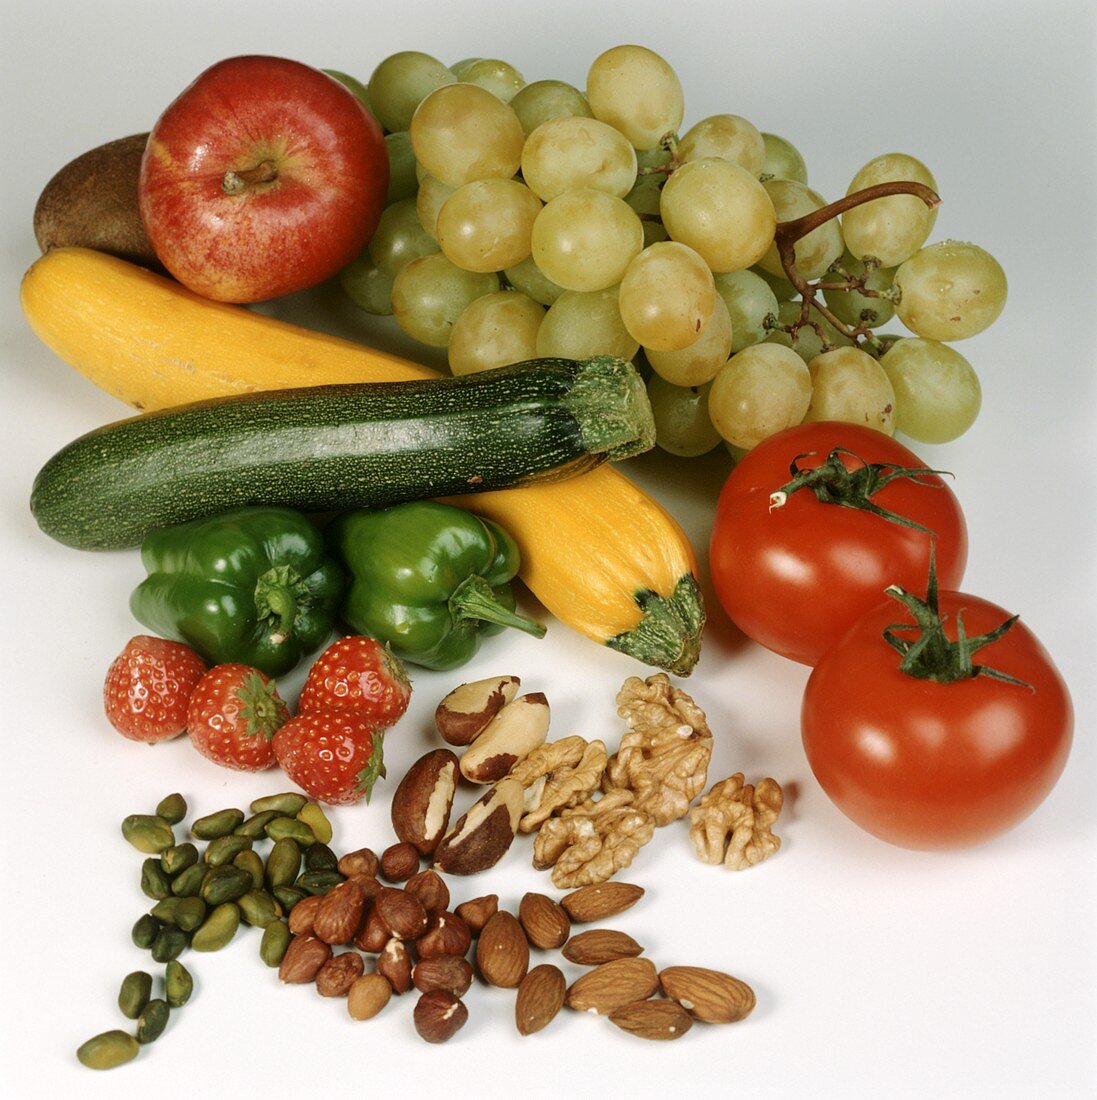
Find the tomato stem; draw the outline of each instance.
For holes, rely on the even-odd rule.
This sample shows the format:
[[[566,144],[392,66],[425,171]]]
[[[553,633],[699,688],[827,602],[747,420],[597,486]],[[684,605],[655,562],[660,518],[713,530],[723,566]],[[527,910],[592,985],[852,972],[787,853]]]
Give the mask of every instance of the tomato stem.
[[[914,623],[891,624],[883,632],[884,640],[901,654],[900,670],[910,676],[945,684],[979,676],[1035,690],[1031,684],[987,666],[975,664],[972,657],[978,650],[995,642],[1008,632],[1019,619],[1018,614],[1010,617],[994,629],[976,637],[968,637],[964,628],[961,610],[956,617],[956,642],[945,636],[943,619],[940,614],[934,550],[931,546],[929,577],[925,599],[915,596],[897,585],[889,586],[884,593],[904,605],[914,619]],[[915,638],[900,637],[897,631],[915,631],[919,632]]]
[[[799,461],[818,452],[807,452],[797,455],[790,464],[791,480],[770,495],[770,511],[785,506],[790,495],[805,488],[810,489],[820,503],[837,505],[868,512],[895,524],[923,532],[931,537],[936,537],[935,532],[915,521],[880,506],[869,498],[897,479],[908,479],[926,487],[936,489],[941,487],[940,483],[922,480],[930,475],[953,476],[947,472],[924,467],[905,467],[892,463],[867,463],[853,452],[843,447],[835,447],[829,453],[825,462],[814,468],[803,471],[798,465]],[[854,459],[859,465],[851,469],[842,461],[842,454]]]

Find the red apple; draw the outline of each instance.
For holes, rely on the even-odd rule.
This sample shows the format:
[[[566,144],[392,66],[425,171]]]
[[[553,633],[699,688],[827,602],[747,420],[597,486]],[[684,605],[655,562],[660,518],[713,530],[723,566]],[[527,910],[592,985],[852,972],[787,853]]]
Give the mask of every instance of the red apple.
[[[140,212],[153,247],[167,270],[187,287],[208,298],[231,302],[255,302],[305,289],[335,274],[359,254],[377,226],[388,188],[388,158],[381,128],[361,102],[340,83],[318,70],[295,61],[265,56],[242,56],[224,60],[206,70],[172,102],[153,127],[142,162],[139,183]]]

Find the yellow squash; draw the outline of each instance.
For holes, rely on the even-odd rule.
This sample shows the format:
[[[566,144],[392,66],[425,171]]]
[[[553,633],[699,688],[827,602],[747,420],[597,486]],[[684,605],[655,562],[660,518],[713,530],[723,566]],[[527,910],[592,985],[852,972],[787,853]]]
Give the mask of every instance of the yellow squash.
[[[262,316],[240,307],[207,301],[173,282],[112,256],[78,248],[63,248],[44,255],[27,271],[20,294],[24,313],[37,336],[60,357],[106,391],[144,412],[242,392],[350,382],[407,380],[434,377],[436,372],[390,354]],[[678,523],[656,502],[608,464],[580,477],[549,485],[469,495],[456,501],[498,522],[515,537],[522,553],[522,579],[551,613],[593,640],[683,676],[691,671],[699,654],[704,615],[693,550]]]

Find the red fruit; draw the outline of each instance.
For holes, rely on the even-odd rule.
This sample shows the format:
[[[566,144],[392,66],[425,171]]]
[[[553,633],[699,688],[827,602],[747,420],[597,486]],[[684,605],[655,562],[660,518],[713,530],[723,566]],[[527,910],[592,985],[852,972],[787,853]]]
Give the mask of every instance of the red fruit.
[[[116,730],[131,740],[154,743],[177,737],[185,731],[189,698],[208,667],[196,652],[184,644],[147,635],[132,637],[109,668],[104,685],[104,707],[108,719]]]
[[[351,804],[365,798],[367,802],[376,779],[385,775],[382,749],[383,731],[363,715],[348,709],[299,715],[282,726],[275,735],[273,744],[276,757],[287,775],[314,799],[331,804]]]
[[[288,708],[277,692],[275,684],[259,670],[241,663],[227,663],[213,667],[200,680],[191,697],[187,715],[187,728],[193,745],[207,758],[226,767],[246,771],[260,771],[276,763],[272,740],[276,731],[290,718]]]
[[[298,710],[300,714],[325,712],[344,707],[352,707],[382,728],[388,729],[406,712],[411,694],[411,683],[400,660],[374,639],[364,636],[349,636],[336,641],[323,652],[310,669],[299,699]]]

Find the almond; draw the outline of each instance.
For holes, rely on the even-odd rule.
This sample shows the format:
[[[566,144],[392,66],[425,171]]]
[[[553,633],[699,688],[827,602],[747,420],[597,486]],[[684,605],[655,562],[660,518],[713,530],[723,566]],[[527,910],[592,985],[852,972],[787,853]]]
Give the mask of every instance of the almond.
[[[424,959],[441,955],[465,955],[471,944],[471,933],[466,923],[455,914],[443,911],[432,917],[427,929],[416,942],[416,950],[420,958]]]
[[[725,973],[705,968],[689,966],[678,966],[664,969],[659,975],[659,981],[666,996],[677,1002],[695,1019],[708,1023],[732,1023],[743,1019],[750,1014],[756,1003],[754,991],[747,984]]]
[[[482,930],[477,944],[476,959],[482,977],[490,984],[498,987],[513,988],[518,986],[527,973],[530,956],[528,943],[519,921],[512,914],[500,909],[487,922]]]
[[[566,992],[566,980],[562,971],[554,965],[542,964],[529,971],[519,985],[515,1007],[516,1026],[521,1035],[527,1036],[541,1030],[549,1024],[563,1006]]]
[[[348,1012],[353,1020],[365,1020],[377,1015],[388,1003],[392,995],[392,988],[385,976],[375,973],[363,974],[353,982],[348,994]]]
[[[341,945],[349,942],[360,925],[366,899],[362,886],[356,881],[348,880],[337,885],[320,899],[321,904],[315,910],[312,921],[312,933],[329,945]]]
[[[519,919],[530,944],[541,949],[548,950],[559,948],[567,941],[571,925],[567,914],[560,905],[544,894],[531,892],[524,895],[519,906]]]
[[[463,919],[473,936],[478,936],[489,919],[498,909],[498,895],[490,894],[466,901],[458,905],[455,910],[456,915]]]
[[[323,963],[316,975],[315,981],[317,990],[321,995],[329,997],[339,997],[347,995],[355,980],[363,974],[364,964],[362,957],[357,952],[352,951],[333,956]]]
[[[578,923],[586,923],[605,919],[626,910],[635,904],[644,894],[643,888],[632,884],[611,881],[599,884],[584,886],[564,896],[560,903],[572,920]]]
[[[473,969],[466,958],[454,955],[441,955],[419,960],[412,969],[412,983],[422,992],[428,992],[435,989],[443,989],[459,997],[464,995],[470,987],[473,979]]]
[[[633,938],[622,932],[608,929],[594,929],[578,934],[570,938],[561,950],[564,958],[576,964],[587,966],[595,966],[618,959],[638,956],[643,953],[643,949]]]
[[[630,1003],[647,999],[659,988],[659,978],[654,965],[650,960],[642,958],[624,958],[601,964],[579,978],[567,990],[565,1002],[572,1009],[606,1015]]]
[[[515,779],[503,779],[483,795],[457,823],[435,851],[435,864],[443,872],[462,875],[477,873],[496,865],[512,844],[523,808],[523,788]]]
[[[412,941],[420,937],[428,926],[429,918],[423,906],[413,897],[402,890],[385,887],[378,894],[373,903],[375,915],[396,939]]]
[[[378,973],[383,975],[389,982],[395,994],[403,994],[412,987],[412,965],[408,949],[400,939],[391,938],[380,954],[376,964]]]
[[[322,941],[310,935],[302,935],[294,938],[290,943],[279,966],[279,979],[284,983],[308,983],[313,981],[321,967],[332,955],[331,947]]]
[[[449,821],[457,780],[459,762],[455,754],[449,750],[438,749],[426,754],[414,763],[401,781],[394,794],[391,806],[391,818],[394,830],[400,841],[412,844],[421,855],[431,857],[444,835]]]
[[[618,1008],[609,1014],[609,1020],[623,1030],[638,1037],[651,1040],[674,1040],[685,1034],[692,1025],[692,1018],[678,1003],[666,1000],[642,1000]]]
[[[546,741],[550,720],[550,709],[544,693],[531,693],[520,697],[509,703],[500,710],[462,756],[460,762],[461,774],[473,783],[495,783],[508,774],[513,766]]]
[[[503,676],[489,678],[461,685],[449,693],[442,701],[436,710],[435,721],[439,733],[447,743],[459,746],[468,745],[477,737],[500,710],[514,698],[520,685],[519,677]]]

